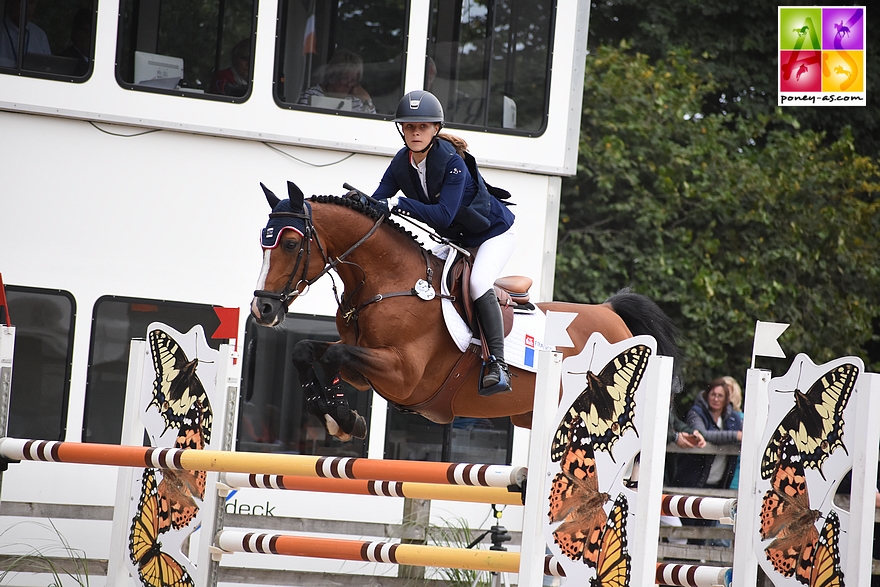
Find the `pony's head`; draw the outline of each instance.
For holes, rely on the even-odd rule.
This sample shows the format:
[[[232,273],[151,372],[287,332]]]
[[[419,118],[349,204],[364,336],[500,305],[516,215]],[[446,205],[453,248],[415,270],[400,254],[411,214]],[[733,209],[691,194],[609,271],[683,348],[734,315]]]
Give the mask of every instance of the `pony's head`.
[[[260,325],[275,326],[283,321],[288,305],[308,286],[309,270],[309,256],[313,232],[310,205],[304,202],[303,192],[293,182],[288,182],[288,199],[282,200],[264,185],[260,183],[272,211],[266,227],[262,230],[261,243],[263,250],[263,262],[251,307],[251,313]],[[321,263],[312,266],[320,269]]]

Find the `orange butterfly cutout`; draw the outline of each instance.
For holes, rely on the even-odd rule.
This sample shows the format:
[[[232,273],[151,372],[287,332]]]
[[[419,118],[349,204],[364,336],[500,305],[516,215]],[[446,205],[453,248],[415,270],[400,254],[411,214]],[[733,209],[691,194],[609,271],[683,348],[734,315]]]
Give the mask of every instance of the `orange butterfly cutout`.
[[[178,530],[188,526],[198,513],[199,509],[195,499],[203,500],[206,486],[206,471],[198,471],[161,469],[162,479],[158,486],[159,518],[159,531],[164,532],[172,528]],[[195,401],[183,421],[174,448],[202,450],[205,446],[201,418],[203,412],[200,402]]]
[[[767,559],[776,571],[786,577],[795,576],[798,581],[806,585],[811,585],[811,575],[816,555],[819,536],[815,523],[821,516],[820,511],[811,509],[801,454],[797,451],[794,441],[788,436],[784,436],[778,447],[778,460],[771,479],[771,488],[765,493],[762,504],[760,534],[762,540],[775,538],[765,549]]]
[[[145,468],[142,477],[142,491],[136,514],[132,521],[129,537],[129,558],[137,568],[139,577],[144,587],[194,587],[194,582],[185,568],[173,556],[161,550],[162,544],[158,542],[159,528],[157,488],[153,469]]]
[[[628,501],[622,492],[617,497],[609,515],[601,541],[596,571],[596,577],[590,579],[590,587],[628,587],[630,583],[631,569],[631,557],[628,552],[628,543],[626,527],[626,522],[628,514]]]
[[[608,493],[598,492],[598,479],[591,440],[583,426],[577,426],[569,431],[569,441],[560,465],[562,470],[555,475],[549,499],[549,522],[561,522],[553,533],[554,539],[564,555],[573,560],[583,559],[584,563],[592,567],[596,567],[600,549],[600,541],[607,518],[603,507],[609,498]]]
[[[832,511],[826,517],[826,521],[820,534],[809,583],[809,587],[843,587],[843,574],[840,567],[839,542],[840,523],[836,512]]]

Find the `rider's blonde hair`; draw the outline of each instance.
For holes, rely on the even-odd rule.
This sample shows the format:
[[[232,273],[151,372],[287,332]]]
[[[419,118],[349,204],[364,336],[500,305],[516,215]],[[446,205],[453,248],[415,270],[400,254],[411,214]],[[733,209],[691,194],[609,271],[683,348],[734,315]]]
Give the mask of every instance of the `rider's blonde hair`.
[[[464,159],[464,154],[468,149],[468,145],[465,140],[455,135],[447,134],[449,133],[440,132],[436,136],[449,142],[455,147],[457,153]]]

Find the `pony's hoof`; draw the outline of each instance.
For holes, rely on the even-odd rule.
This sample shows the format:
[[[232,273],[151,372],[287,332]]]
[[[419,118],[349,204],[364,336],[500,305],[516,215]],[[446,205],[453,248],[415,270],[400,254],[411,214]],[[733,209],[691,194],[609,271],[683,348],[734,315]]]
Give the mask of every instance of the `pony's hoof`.
[[[365,419],[360,415],[353,411],[351,412],[356,415],[356,420],[351,433],[351,437],[357,438],[362,440],[366,438],[367,430]]]

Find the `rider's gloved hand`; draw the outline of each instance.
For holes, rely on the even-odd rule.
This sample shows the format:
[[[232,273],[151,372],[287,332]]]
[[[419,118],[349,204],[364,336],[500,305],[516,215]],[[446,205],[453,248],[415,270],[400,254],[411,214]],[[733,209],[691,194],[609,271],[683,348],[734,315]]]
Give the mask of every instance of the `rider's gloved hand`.
[[[369,204],[365,196],[357,190],[351,190],[345,194],[344,197],[350,199],[360,202],[363,206],[368,206]]]
[[[400,197],[401,196],[396,195],[384,200],[379,200],[375,206],[377,210],[386,215],[386,216],[390,216],[391,212],[397,207]]]

